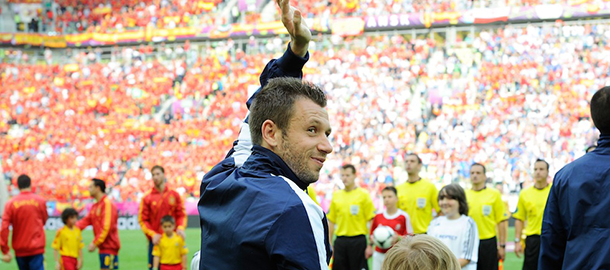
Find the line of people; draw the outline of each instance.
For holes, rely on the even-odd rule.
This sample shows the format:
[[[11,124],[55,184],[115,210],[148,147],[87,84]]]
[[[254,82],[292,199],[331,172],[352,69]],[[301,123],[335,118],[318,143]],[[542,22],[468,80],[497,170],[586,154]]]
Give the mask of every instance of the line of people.
[[[78,221],[79,214],[73,207],[63,210],[61,218],[65,226],[58,230],[52,245],[56,262],[55,269],[69,270],[82,268],[83,264],[82,250],[85,246],[82,239],[81,231],[92,225],[94,239],[87,247],[88,252],[94,252],[97,248],[99,255],[100,269],[119,269],[119,251],[121,247],[118,230],[118,213],[117,208],[110,198],[106,196],[106,183],[102,179],[93,178],[89,186],[89,191],[95,202],[84,217]],[[186,213],[182,197],[174,190],[169,189],[166,185],[165,169],[157,165],[152,168],[154,188],[142,198],[139,211],[139,223],[149,243],[148,254],[148,269],[186,270],[188,249],[185,244]],[[0,232],[0,246],[2,253],[2,260],[9,264],[13,258],[8,243],[11,225],[13,234],[11,244],[20,270],[28,269],[35,270],[44,269],[44,254],[46,242],[44,227],[48,217],[45,199],[31,192],[31,178],[23,174],[16,179],[20,193],[5,204]]]
[[[369,194],[356,184],[356,168],[350,164],[342,166],[341,173],[344,189],[334,193],[328,215],[330,239],[335,235],[333,269],[368,269],[367,259],[373,255],[373,269],[381,269],[386,251],[377,247],[373,253],[373,232],[379,226],[391,227],[396,233],[392,243],[398,242],[399,238],[408,235],[427,234],[437,238],[447,245],[456,257],[463,269],[498,269],[499,261],[504,259],[507,239],[507,225],[509,213],[499,191],[488,187],[485,166],[479,163],[473,164],[470,169],[471,188],[465,190],[457,183],[448,185],[438,191],[432,183],[418,176],[422,165],[421,160],[417,154],[408,154],[405,166],[409,173],[409,180],[395,187],[389,186],[383,189],[382,193],[385,209],[382,213],[376,214]],[[522,243],[521,236],[524,222],[527,222],[525,247],[526,246],[524,269],[537,269],[542,217],[551,185],[548,183],[549,165],[545,160],[537,160],[534,165],[535,185],[524,190],[520,196],[517,211],[514,215],[516,226],[515,252],[519,257],[522,252]]]

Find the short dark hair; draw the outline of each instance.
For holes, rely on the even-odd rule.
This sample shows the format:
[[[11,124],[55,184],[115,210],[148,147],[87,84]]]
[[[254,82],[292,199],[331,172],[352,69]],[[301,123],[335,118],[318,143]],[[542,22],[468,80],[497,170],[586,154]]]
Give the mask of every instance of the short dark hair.
[[[354,173],[352,174],[356,174],[356,169],[354,165],[350,164],[346,164],[342,166],[341,169],[343,170],[352,169],[350,170]]]
[[[420,158],[418,154],[412,153],[408,153],[405,157],[405,161],[406,159],[406,157],[413,156],[415,156],[416,157],[419,164],[422,164],[423,163],[421,158]]]
[[[392,191],[396,196],[397,194],[397,189],[393,186],[387,186],[381,190],[383,191],[381,192],[386,191]]]
[[[106,189],[106,185],[104,181],[100,179],[94,178],[93,177],[92,181],[94,185],[95,186],[99,187],[102,193],[105,193]]]
[[[475,166],[481,166],[483,169],[483,174],[486,174],[486,168],[483,164],[479,163],[475,163],[471,165],[470,169],[473,170],[471,169]]]
[[[597,145],[592,145],[586,148],[586,153],[588,153],[595,150],[597,147]]]
[[[170,215],[166,215],[161,218],[161,224],[166,223],[164,222],[169,222],[175,225],[175,219]]]
[[[162,173],[165,173],[165,171],[163,167],[159,165],[156,165],[152,167],[150,171],[151,173],[155,170],[157,170],[155,169],[161,170]]]
[[[67,208],[62,212],[61,217],[61,219],[64,224],[66,224],[68,219],[72,217],[78,217],[78,212],[73,208]]]
[[[601,134],[610,134],[610,86],[605,86],[597,91],[593,96],[591,100],[590,105],[591,117],[595,125]]]
[[[455,184],[451,184],[447,185],[440,190],[438,194],[438,200],[440,201],[442,197],[442,196],[446,196],[452,199],[454,199],[458,201],[459,205],[459,213],[462,215],[468,215],[469,209],[464,189],[458,184],[453,183]]]
[[[24,174],[21,175],[17,177],[17,185],[19,189],[26,189],[31,187],[31,179],[28,175]]]
[[[253,144],[258,145],[262,144],[262,128],[263,124],[266,120],[270,120],[274,122],[280,130],[285,130],[289,127],[294,111],[294,104],[297,99],[302,98],[306,98],[311,100],[321,107],[326,107],[327,99],[323,91],[318,87],[310,83],[305,82],[300,79],[288,77],[280,77],[269,80],[267,84],[257,95],[250,108],[249,127]]]
[[[550,166],[548,162],[544,160],[539,158],[539,159],[536,160],[535,163],[542,162],[546,164],[547,170],[551,169],[550,168]]]

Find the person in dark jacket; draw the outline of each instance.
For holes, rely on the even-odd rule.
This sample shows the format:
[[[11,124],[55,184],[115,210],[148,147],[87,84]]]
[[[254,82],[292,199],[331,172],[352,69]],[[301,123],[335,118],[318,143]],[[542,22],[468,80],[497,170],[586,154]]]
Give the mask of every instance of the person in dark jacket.
[[[243,125],[237,140],[225,159],[215,166],[203,178],[201,185],[201,196],[198,205],[202,234],[199,269],[313,269],[327,269],[331,255],[326,214],[306,193],[308,185],[318,180],[319,174],[327,155],[333,151],[328,138],[331,131],[324,93],[317,87],[301,80],[303,67],[309,56],[307,51],[311,33],[301,21],[301,14],[289,5],[288,0],[281,0],[282,20],[291,36],[291,41],[287,50],[282,57],[267,64],[260,77],[261,87],[247,102],[250,113]]]
[[[540,255],[538,265],[540,269],[610,269],[610,217],[608,213],[610,206],[610,197],[607,193],[610,188],[610,87],[606,86],[595,93],[590,102],[591,117],[596,127],[601,133],[596,149],[562,168],[555,176],[544,214],[542,224]]]

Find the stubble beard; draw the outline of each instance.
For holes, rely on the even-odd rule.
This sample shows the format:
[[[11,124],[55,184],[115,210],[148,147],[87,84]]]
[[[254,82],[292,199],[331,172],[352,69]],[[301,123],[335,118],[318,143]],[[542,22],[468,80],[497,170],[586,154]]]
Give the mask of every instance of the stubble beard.
[[[319,171],[314,173],[308,167],[308,158],[305,152],[299,151],[291,148],[291,144],[285,136],[282,143],[282,153],[281,157],[288,166],[296,175],[300,180],[308,184],[313,183],[317,181],[319,177]]]

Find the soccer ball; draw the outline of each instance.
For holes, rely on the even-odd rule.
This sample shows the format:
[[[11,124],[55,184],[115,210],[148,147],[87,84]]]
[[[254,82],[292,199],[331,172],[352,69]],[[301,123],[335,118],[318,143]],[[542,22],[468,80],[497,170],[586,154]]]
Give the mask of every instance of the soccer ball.
[[[386,226],[378,226],[373,232],[374,244],[378,247],[382,249],[389,249],[392,245],[392,239],[395,233],[392,229]]]

